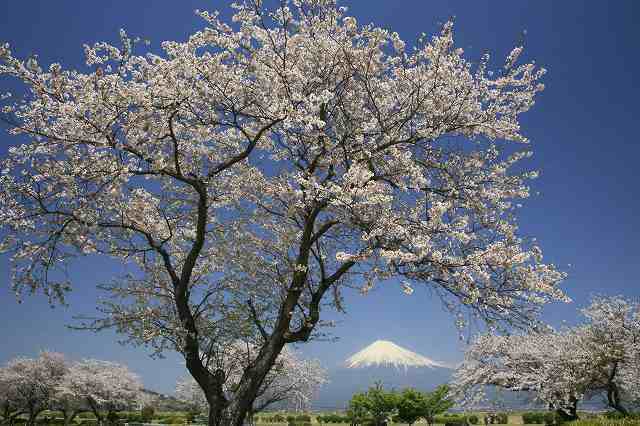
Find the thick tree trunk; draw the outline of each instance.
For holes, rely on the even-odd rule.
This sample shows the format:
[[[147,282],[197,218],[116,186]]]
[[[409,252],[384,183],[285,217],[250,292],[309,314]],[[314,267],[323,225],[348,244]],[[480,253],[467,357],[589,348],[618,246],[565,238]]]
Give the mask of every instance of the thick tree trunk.
[[[223,426],[226,424],[225,419],[223,414],[224,412],[219,405],[213,404],[210,403],[210,406],[208,418],[208,426]]]
[[[262,348],[253,365],[245,371],[229,408],[230,421],[229,426],[242,426],[247,416],[253,408],[253,405],[265,378],[271,369],[282,350],[285,343],[283,338],[277,336],[275,332],[266,344]]]
[[[208,426],[243,426],[247,418],[253,412],[255,400],[266,376],[280,354],[284,345],[283,339],[271,338],[263,347],[251,367],[245,370],[232,399],[227,400],[222,391],[222,375],[219,384],[213,382],[207,389],[203,387],[209,406]]]
[[[187,367],[190,372],[203,391],[209,406],[208,421],[208,426],[224,426],[228,424],[227,417],[225,411],[229,403],[223,392],[223,384],[225,380],[225,376],[223,370],[218,370],[213,373],[210,372],[203,366],[198,357],[194,356],[187,356]]]

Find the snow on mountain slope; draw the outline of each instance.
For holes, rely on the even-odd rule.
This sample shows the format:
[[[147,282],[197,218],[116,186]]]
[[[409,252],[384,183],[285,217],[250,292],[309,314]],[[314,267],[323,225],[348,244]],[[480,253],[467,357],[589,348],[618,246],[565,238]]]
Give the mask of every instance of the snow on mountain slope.
[[[448,368],[447,366],[421,355],[401,347],[389,341],[383,340],[378,340],[347,359],[346,364],[346,368],[360,368],[376,366],[392,366],[398,368],[420,367],[435,368]]]

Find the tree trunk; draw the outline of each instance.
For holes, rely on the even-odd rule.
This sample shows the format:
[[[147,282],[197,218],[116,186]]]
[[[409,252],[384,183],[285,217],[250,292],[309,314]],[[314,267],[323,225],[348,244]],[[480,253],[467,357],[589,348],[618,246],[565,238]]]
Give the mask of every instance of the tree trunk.
[[[73,421],[78,414],[84,410],[63,409],[59,409],[59,411],[63,414],[64,422],[64,426],[70,426]]]
[[[629,414],[628,410],[621,404],[619,392],[616,383],[611,383],[609,388],[607,391],[607,397],[608,405],[612,408],[625,416]]]
[[[228,424],[227,417],[222,406],[218,403],[209,401],[209,403],[208,426],[225,426]]]
[[[30,410],[29,413],[27,424],[27,425],[32,426],[33,426],[36,424],[36,420],[37,416],[44,410]]]
[[[87,401],[90,408],[92,412],[96,418],[98,425],[102,425],[103,423],[103,417],[100,413],[98,405],[92,398],[87,398]]]
[[[556,411],[557,415],[560,417],[561,421],[569,421],[578,420],[577,409],[577,399],[571,397],[571,405],[568,407],[558,408]]]
[[[246,416],[247,424],[251,426],[255,426],[254,417],[254,409],[253,404],[252,404],[248,411]]]
[[[274,364],[276,359],[280,354],[284,346],[284,339],[273,336],[262,348],[251,367],[245,370],[233,398],[230,402],[226,410],[227,417],[224,426],[243,426],[246,418],[253,408],[253,405],[262,385],[264,379]],[[209,426],[213,426],[210,422]]]
[[[196,237],[183,264],[179,275],[171,264],[169,254],[162,249],[157,249],[163,259],[174,286],[174,300],[179,318],[187,332],[182,350],[185,356],[187,368],[205,394],[209,407],[208,426],[243,426],[246,416],[251,410],[266,376],[274,364],[286,343],[307,341],[319,319],[320,303],[325,292],[353,266],[356,262],[345,262],[331,275],[323,279],[318,289],[313,295],[309,308],[309,319],[298,330],[290,331],[292,314],[295,310],[307,280],[307,266],[314,240],[320,237],[321,233],[314,233],[314,223],[326,204],[321,204],[313,208],[307,215],[296,262],[304,270],[295,270],[286,297],[281,306],[272,333],[268,334],[255,317],[256,324],[264,340],[264,344],[251,366],[245,370],[231,400],[224,394],[225,373],[221,370],[211,372],[202,362],[200,355],[199,333],[189,301],[189,285],[193,270],[204,244],[209,211],[208,195],[205,184],[198,180],[190,182],[198,195],[198,205]]]

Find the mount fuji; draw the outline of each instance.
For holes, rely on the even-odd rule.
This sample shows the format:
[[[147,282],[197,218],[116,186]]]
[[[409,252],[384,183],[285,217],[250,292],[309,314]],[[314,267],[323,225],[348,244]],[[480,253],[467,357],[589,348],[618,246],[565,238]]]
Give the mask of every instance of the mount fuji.
[[[413,367],[440,368],[448,368],[443,364],[432,360],[426,357],[401,347],[392,342],[384,340],[377,340],[362,350],[348,358],[345,363],[347,368],[362,368],[383,366],[407,369]]]
[[[320,410],[342,409],[346,407],[353,394],[357,392],[365,391],[377,382],[381,382],[387,390],[395,389],[399,390],[408,387],[426,391],[431,390],[441,384],[446,383],[450,380],[452,371],[447,365],[406,349],[390,341],[384,340],[378,340],[346,359],[342,366],[329,372],[329,383],[322,387],[313,407]]]

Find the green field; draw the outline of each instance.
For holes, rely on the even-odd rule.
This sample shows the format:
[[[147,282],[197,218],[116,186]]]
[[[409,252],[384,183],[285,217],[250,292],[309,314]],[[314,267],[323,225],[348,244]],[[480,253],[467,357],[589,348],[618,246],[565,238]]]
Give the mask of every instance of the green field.
[[[322,425],[333,426],[351,426],[349,422],[342,419],[343,413],[312,413],[306,414],[282,412],[257,413],[254,418],[254,423],[259,426],[308,426],[313,425],[318,426]],[[580,413],[581,420],[564,424],[575,426],[640,426],[640,419],[607,419],[594,413]],[[151,421],[145,423],[160,424],[206,424],[206,418],[199,416],[192,422],[188,422],[189,413],[182,411],[165,411],[155,413]],[[38,424],[47,425],[63,425],[62,413],[53,411],[45,411],[38,416]],[[119,424],[131,423],[129,424],[141,423],[140,412],[136,411],[118,412]],[[76,417],[73,424],[77,426],[92,426],[97,425],[97,421],[93,413],[83,412]],[[545,423],[523,423],[523,412],[509,412],[508,417],[508,423],[499,423],[505,425],[539,425]],[[452,422],[462,420],[462,414],[447,414],[437,417],[435,425],[442,426],[447,422]],[[476,415],[478,419],[477,425],[484,425],[483,420],[484,412],[468,412],[463,415],[468,417]],[[19,418],[15,424],[19,425],[26,422],[26,418]],[[423,426],[427,424],[424,420],[413,424]],[[390,423],[390,425],[405,426],[410,426],[402,423]],[[326,418],[343,421],[337,421],[325,422]]]

